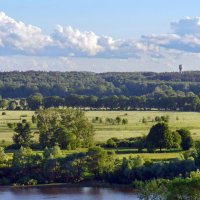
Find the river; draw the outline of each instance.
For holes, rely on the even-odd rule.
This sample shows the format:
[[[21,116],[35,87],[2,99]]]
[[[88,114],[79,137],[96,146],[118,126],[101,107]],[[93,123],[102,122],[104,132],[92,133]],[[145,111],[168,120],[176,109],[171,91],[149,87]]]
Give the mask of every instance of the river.
[[[131,189],[123,189],[115,188],[117,189],[105,188],[100,188],[84,187],[72,188],[74,187],[60,186],[45,186],[43,187],[35,187],[13,188],[0,188],[0,200],[49,200],[53,199],[58,200],[138,200],[138,199]]]

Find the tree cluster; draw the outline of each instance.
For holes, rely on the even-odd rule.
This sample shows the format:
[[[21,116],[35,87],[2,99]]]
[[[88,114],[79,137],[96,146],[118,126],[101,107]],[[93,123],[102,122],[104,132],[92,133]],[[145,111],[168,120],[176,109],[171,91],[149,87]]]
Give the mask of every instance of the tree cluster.
[[[169,128],[168,124],[163,122],[159,123],[158,123],[151,128],[149,133],[147,136],[146,141],[146,145],[149,152],[153,152],[157,149],[160,149],[160,152],[162,149],[179,148],[181,147],[183,150],[187,150],[193,147],[194,146],[194,142],[191,135],[190,131],[187,129],[181,129],[172,132]]]
[[[87,117],[85,115],[83,111],[76,109],[46,109],[44,110],[39,110],[37,113],[37,126],[39,130],[39,140],[42,147],[51,147],[57,144],[63,149],[75,149],[78,147],[89,147],[93,142],[94,130],[92,125],[89,121]]]

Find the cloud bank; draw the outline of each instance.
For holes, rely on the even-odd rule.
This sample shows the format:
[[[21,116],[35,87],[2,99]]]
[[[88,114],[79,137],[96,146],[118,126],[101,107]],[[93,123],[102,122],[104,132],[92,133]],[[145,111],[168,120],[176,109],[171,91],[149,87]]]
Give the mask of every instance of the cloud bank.
[[[153,45],[148,46],[143,42],[138,40],[132,39],[119,39],[115,40],[111,37],[107,36],[99,36],[93,32],[87,31],[82,32],[77,29],[72,28],[71,26],[67,27],[63,27],[60,25],[58,25],[52,34],[48,35],[43,34],[41,28],[31,25],[27,25],[20,21],[18,22],[13,19],[5,14],[4,12],[0,12],[0,53],[7,55],[16,55],[20,54],[22,55],[45,56],[62,56],[91,57],[114,58],[127,57],[132,57],[139,56],[140,52],[145,52],[149,49],[151,49]]]
[[[91,31],[81,31],[70,26],[68,27],[64,27],[59,24],[51,34],[44,34],[41,28],[18,21],[8,16],[4,12],[0,12],[0,59],[4,61],[4,65],[11,66],[16,60],[18,63],[29,64],[35,69],[40,65],[44,66],[43,69],[53,69],[52,61],[48,61],[53,57],[55,66],[62,66],[67,65],[71,69],[79,69],[75,63],[75,58],[90,59],[92,58],[101,63],[97,60],[101,58],[104,64],[106,60],[111,59],[120,60],[120,59],[135,60],[136,61],[131,63],[139,65],[139,62],[143,63],[144,60],[152,65],[156,66],[156,63],[160,63],[159,59],[163,59],[163,62],[167,61],[171,65],[175,64],[177,60],[185,59],[189,55],[199,60],[200,56],[200,17],[193,18],[187,17],[176,22],[171,23],[171,33],[146,35],[136,38],[123,38],[115,39],[110,36],[98,35]],[[41,58],[41,61],[35,61]],[[58,61],[54,60],[58,57]],[[6,61],[10,58],[11,61]]]

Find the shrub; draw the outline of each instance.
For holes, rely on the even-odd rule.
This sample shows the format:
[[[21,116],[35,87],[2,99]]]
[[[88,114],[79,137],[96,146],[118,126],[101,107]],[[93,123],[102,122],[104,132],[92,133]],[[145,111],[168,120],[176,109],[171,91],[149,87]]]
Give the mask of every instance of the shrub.
[[[112,139],[108,139],[106,145],[108,146],[106,147],[112,148],[116,148],[117,146],[116,142],[111,138]]]
[[[7,123],[8,128],[13,129],[14,128],[14,124],[12,123]]]
[[[26,123],[28,121],[26,119],[22,119],[22,123]]]
[[[184,150],[188,150],[194,146],[194,142],[192,136],[191,137],[191,132],[187,129],[183,129],[185,128],[181,129],[177,130],[177,131],[181,136],[182,139],[181,146],[183,149]]]
[[[38,181],[34,179],[28,177],[25,177],[21,178],[18,182],[19,184],[26,185],[37,185]]]
[[[27,114],[24,114],[20,115],[20,117],[28,117],[28,115]]]

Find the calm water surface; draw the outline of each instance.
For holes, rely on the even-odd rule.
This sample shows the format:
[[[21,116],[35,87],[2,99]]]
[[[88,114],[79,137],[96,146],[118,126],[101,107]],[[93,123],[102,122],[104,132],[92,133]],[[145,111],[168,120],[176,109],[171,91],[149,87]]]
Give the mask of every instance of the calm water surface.
[[[21,188],[0,188],[0,200],[43,200],[47,199],[52,200],[102,200],[138,200],[138,199],[131,189],[124,189],[96,188],[86,187],[80,188],[62,187],[57,187],[53,186],[55,187],[43,187]]]

